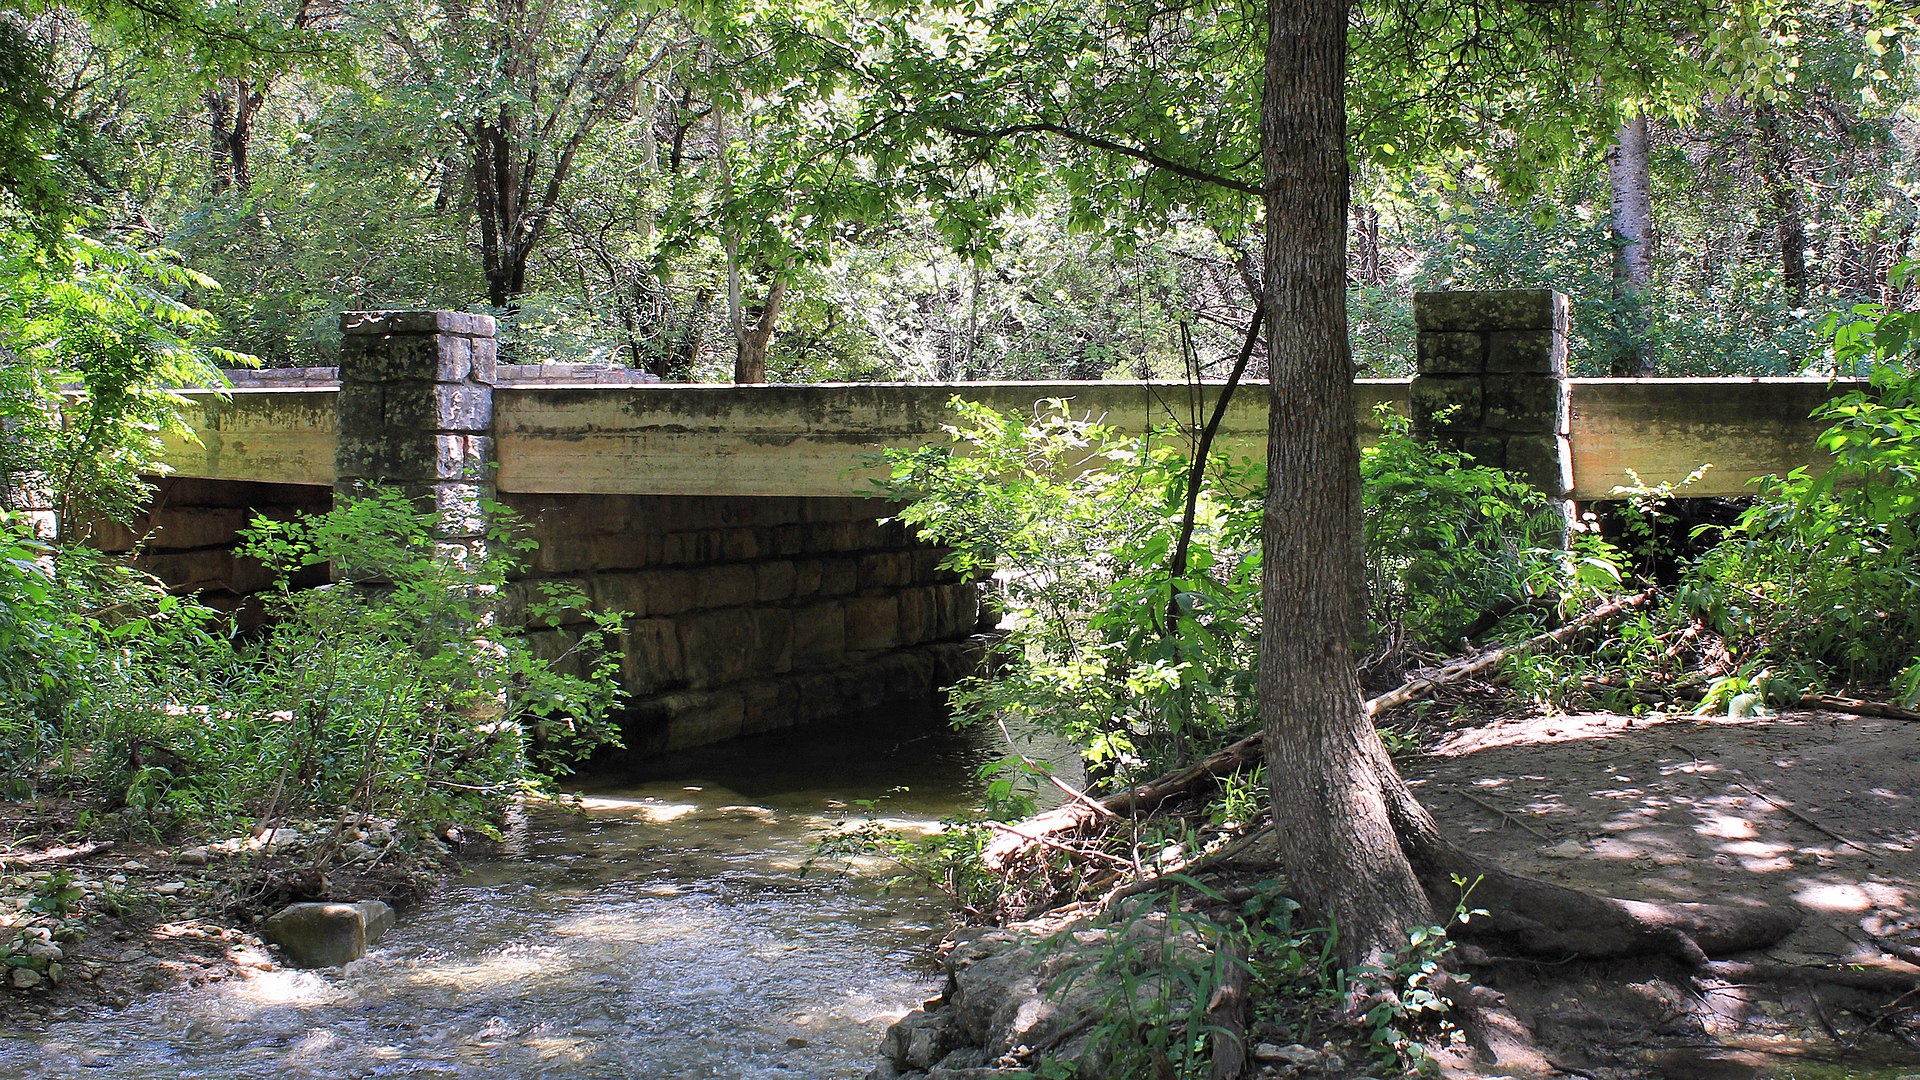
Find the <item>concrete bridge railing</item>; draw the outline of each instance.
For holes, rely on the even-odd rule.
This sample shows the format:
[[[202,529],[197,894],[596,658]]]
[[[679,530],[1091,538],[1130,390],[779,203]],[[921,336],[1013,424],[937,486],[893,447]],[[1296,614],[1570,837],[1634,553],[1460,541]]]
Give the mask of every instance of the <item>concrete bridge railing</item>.
[[[1076,409],[1128,430],[1193,423],[1211,408],[1219,386],[1163,382],[1105,382],[726,386],[612,382],[618,375],[550,369],[538,376],[497,367],[490,388],[487,432],[501,492],[831,497],[864,493],[878,473],[865,460],[881,448],[920,445],[939,437],[955,394],[1004,409],[1030,409],[1042,398],[1065,398]],[[1358,380],[1355,399],[1363,436],[1378,430],[1372,412],[1381,403],[1413,416],[1417,430],[1456,442],[1482,460],[1512,468],[1549,490],[1583,500],[1604,499],[1635,472],[1648,483],[1679,481],[1705,463],[1713,467],[1689,491],[1696,495],[1741,495],[1751,479],[1817,461],[1812,408],[1836,393],[1833,381],[1819,378],[1567,379],[1564,299],[1547,290],[1422,295],[1416,305],[1419,375],[1411,380]],[[330,485],[339,477],[342,387],[333,369],[305,369],[307,386],[245,384],[229,392],[189,394],[198,443],[174,442],[167,462],[181,477]],[[1230,454],[1263,454],[1268,394],[1257,382],[1239,391],[1225,419],[1219,445]],[[480,409],[474,397],[431,402],[424,396],[406,418],[417,419],[429,408]],[[364,342],[390,336],[371,332],[392,315],[350,315]]]

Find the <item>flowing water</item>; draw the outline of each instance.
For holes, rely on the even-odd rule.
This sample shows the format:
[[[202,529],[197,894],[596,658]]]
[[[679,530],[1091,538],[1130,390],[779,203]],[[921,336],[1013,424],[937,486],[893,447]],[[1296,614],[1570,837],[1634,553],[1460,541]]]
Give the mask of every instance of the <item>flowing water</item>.
[[[747,739],[661,761],[647,778],[583,783],[584,813],[537,809],[515,824],[504,852],[478,863],[390,932],[365,959],[331,972],[276,971],[251,979],[150,997],[121,1011],[59,1020],[23,1039],[0,1039],[0,1075],[36,1077],[596,1077],[827,1078],[864,1076],[887,1024],[938,989],[929,951],[946,927],[944,909],[934,897],[882,886],[880,868],[807,867],[821,831],[876,798],[876,814],[906,826],[932,823],[973,796],[972,768],[983,755],[968,739],[933,726],[877,731],[870,726]]]

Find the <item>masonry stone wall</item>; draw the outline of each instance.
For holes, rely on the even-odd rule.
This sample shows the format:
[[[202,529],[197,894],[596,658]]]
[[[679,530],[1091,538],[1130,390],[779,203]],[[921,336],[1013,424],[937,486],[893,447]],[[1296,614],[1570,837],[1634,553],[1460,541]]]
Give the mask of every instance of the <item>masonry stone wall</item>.
[[[1524,478],[1553,498],[1564,501],[1574,489],[1570,440],[1570,404],[1567,361],[1569,309],[1567,296],[1547,288],[1480,292],[1422,292],[1415,295],[1414,314],[1417,332],[1416,373],[1409,390],[1413,434],[1464,450],[1479,464],[1503,468]]]
[[[88,542],[100,550],[118,554],[134,553],[133,564],[181,593],[197,593],[210,607],[243,612],[245,625],[258,618],[258,606],[249,602],[272,583],[269,573],[262,563],[235,555],[240,532],[258,516],[284,521],[299,514],[324,513],[332,506],[332,490],[319,486],[164,477],[151,479],[155,494],[149,506],[126,524],[96,521],[85,526]],[[322,585],[326,579],[324,568],[315,568],[296,580],[297,585]]]
[[[901,523],[878,521],[895,507],[869,499],[571,495],[505,496],[539,545],[526,580],[515,584],[516,599],[548,580],[562,580],[580,588],[598,608],[632,613],[620,645],[622,681],[631,696],[624,723],[628,754],[642,754],[786,728],[850,713],[928,706],[942,690],[975,669],[980,659],[978,586],[937,567],[944,551],[916,540]],[[577,627],[532,632],[535,651],[550,658],[567,658],[579,637]]]

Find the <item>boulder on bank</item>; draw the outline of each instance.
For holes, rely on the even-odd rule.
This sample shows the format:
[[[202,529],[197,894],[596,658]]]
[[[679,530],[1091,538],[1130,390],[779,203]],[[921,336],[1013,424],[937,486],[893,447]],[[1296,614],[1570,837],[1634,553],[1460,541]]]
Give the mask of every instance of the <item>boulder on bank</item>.
[[[267,919],[262,928],[262,936],[280,947],[292,967],[317,968],[343,965],[364,955],[367,947],[394,925],[395,917],[391,906],[378,901],[363,901],[356,903],[298,903],[287,906]]]
[[[957,932],[943,963],[948,979],[943,996],[926,1009],[910,1013],[889,1030],[881,1051],[884,1059],[869,1080],[1014,1080],[1033,1076],[1027,1067],[1048,1059],[1073,1062],[1076,1076],[1092,1079],[1108,1075],[1109,1049],[1095,1029],[1115,1005],[1115,986],[1123,969],[1143,1002],[1157,996],[1168,968],[1195,968],[1211,963],[1210,948],[1190,926],[1177,925],[1157,911],[1118,927],[1096,927],[1082,921],[1051,934],[1005,929],[974,929]]]

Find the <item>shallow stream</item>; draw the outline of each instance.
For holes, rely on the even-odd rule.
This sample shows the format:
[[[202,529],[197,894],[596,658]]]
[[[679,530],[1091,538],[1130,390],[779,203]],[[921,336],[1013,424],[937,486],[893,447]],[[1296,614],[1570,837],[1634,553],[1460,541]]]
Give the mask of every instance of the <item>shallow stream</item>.
[[[828,1078],[864,1076],[887,1024],[939,989],[929,950],[945,929],[945,909],[932,896],[882,887],[883,868],[806,867],[823,830],[877,798],[875,813],[902,824],[930,823],[959,809],[974,794],[973,768],[984,755],[970,740],[935,725],[877,730],[870,725],[747,740],[662,760],[643,778],[583,783],[581,814],[539,808],[514,825],[503,853],[478,862],[387,935],[365,959],[331,972],[272,971],[261,977],[149,997],[119,1012],[60,1019],[25,1040],[0,1039],[0,1075],[31,1077],[435,1077]]]

